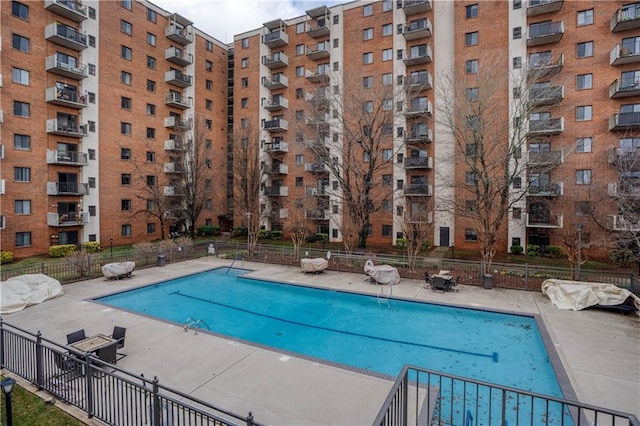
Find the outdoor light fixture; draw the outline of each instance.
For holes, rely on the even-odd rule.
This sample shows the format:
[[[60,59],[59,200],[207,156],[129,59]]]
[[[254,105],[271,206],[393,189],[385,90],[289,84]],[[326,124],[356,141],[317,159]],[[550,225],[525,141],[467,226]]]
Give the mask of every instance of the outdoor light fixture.
[[[6,414],[6,422],[8,426],[13,426],[12,418],[11,395],[14,386],[16,382],[13,378],[8,378],[0,382],[0,387],[2,388],[2,392],[5,394]]]

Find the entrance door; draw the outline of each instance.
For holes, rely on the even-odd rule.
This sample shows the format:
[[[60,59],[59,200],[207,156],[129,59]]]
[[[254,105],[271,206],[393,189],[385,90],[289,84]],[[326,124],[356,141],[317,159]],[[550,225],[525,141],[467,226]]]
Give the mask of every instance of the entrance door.
[[[443,247],[449,247],[450,243],[450,228],[448,227],[440,227],[440,246]]]

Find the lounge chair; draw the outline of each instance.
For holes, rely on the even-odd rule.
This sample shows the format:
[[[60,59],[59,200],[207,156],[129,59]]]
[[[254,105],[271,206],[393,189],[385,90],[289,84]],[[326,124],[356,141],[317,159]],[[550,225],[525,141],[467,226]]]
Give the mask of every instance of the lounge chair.
[[[85,339],[86,337],[84,329],[82,329],[77,331],[67,334],[67,341],[69,345]]]
[[[117,326],[114,326],[113,332],[111,336],[113,339],[117,340],[117,349],[122,349],[125,345],[125,340],[126,328]],[[128,355],[122,353],[117,353],[118,357],[119,356],[118,360],[123,358]]]

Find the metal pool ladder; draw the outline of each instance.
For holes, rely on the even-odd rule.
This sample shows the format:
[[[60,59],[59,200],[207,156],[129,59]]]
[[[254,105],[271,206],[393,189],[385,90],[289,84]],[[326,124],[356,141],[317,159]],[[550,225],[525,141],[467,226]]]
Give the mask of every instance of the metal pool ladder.
[[[198,329],[202,329],[203,327],[210,331],[211,331],[209,326],[207,325],[205,321],[201,319],[197,319],[197,320],[192,317],[188,317],[185,323],[184,328],[184,332],[188,331],[188,329],[192,329],[194,330],[194,334],[197,334],[198,330]]]
[[[236,255],[232,263],[231,264],[227,269],[226,273],[228,276],[228,274],[230,270],[238,259],[243,259],[245,258],[241,255]]]

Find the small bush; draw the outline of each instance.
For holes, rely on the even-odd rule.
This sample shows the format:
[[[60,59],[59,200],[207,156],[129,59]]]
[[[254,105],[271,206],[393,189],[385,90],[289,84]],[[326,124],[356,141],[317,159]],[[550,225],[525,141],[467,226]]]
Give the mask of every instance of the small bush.
[[[180,236],[180,237],[173,239],[174,244],[184,247],[193,245],[193,241],[190,237],[186,236]]]
[[[422,245],[421,248],[421,250],[428,250],[431,246],[431,242],[429,240],[425,240]]]
[[[561,247],[557,246],[548,246],[547,249],[547,254],[552,258],[557,259],[562,257],[563,253],[563,251]]]
[[[269,239],[274,240],[281,240],[283,236],[283,231],[275,230],[274,231],[270,231],[269,235]]]
[[[317,233],[308,236],[305,241],[309,243],[323,242],[327,242],[328,240],[328,234],[321,233]]]
[[[406,238],[397,238],[396,241],[396,247],[406,248],[407,242]]]
[[[0,263],[2,264],[9,263],[13,261],[14,257],[13,253],[8,251],[1,251],[0,254]]]
[[[63,245],[54,245],[49,248],[49,256],[56,258],[60,258],[68,256],[73,253],[77,251],[78,247],[74,244],[65,244]]]
[[[220,226],[214,225],[208,225],[197,228],[197,234],[201,236],[215,236],[220,235],[221,231],[220,230]]]
[[[528,245],[527,248],[527,255],[531,256],[532,257],[537,257],[541,255],[541,247],[537,245]]]
[[[258,235],[258,239],[266,239],[270,238],[270,231],[264,229],[260,229]]]
[[[248,228],[245,226],[241,226],[233,229],[231,234],[233,237],[237,237],[244,236],[244,237],[248,236]]]
[[[513,245],[515,246],[511,246],[510,250],[512,254],[519,255],[523,253],[524,249],[522,246],[518,245]]]
[[[86,242],[82,244],[82,248],[88,253],[95,253],[100,251],[100,242],[95,241],[93,242]]]
[[[634,259],[633,251],[630,249],[616,249],[610,251],[610,260],[621,267],[629,267],[632,263]]]

